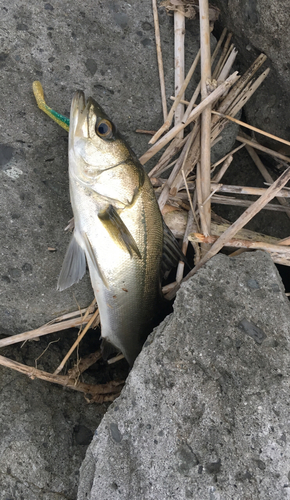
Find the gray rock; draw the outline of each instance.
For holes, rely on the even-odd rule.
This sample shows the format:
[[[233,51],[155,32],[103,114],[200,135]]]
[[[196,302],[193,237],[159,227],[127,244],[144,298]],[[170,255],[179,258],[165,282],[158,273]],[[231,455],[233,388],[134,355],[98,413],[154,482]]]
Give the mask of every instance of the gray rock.
[[[206,499],[217,500],[254,498],[258,500],[280,500],[289,498],[290,450],[288,443],[290,390],[289,386],[290,310],[279,275],[269,256],[262,252],[244,254],[234,259],[221,254],[215,257],[189,281],[181,287],[174,305],[174,312],[152,333],[136,361],[121,395],[111,406],[99,426],[82,465],[78,500],[123,500]]]
[[[215,4],[221,9],[221,24],[227,27],[234,35],[234,42],[239,51],[239,61],[241,65],[241,71],[244,71],[260,52],[265,53],[268,58],[262,69],[263,71],[270,66],[270,73],[264,82],[251,98],[249,102],[245,107],[248,122],[269,132],[289,140],[290,117],[287,111],[288,107],[290,91],[289,61],[290,45],[289,31],[287,14],[289,7],[289,2],[285,0],[213,0]],[[259,135],[259,141],[269,143],[269,139]],[[273,141],[273,146],[277,147],[277,143]]]
[[[0,389],[1,393],[0,408],[0,500],[75,500],[77,493],[79,468],[84,457],[88,443],[92,438],[94,430],[99,423],[106,409],[106,405],[88,405],[82,395],[42,381],[30,380],[25,376],[1,367],[0,372]]]

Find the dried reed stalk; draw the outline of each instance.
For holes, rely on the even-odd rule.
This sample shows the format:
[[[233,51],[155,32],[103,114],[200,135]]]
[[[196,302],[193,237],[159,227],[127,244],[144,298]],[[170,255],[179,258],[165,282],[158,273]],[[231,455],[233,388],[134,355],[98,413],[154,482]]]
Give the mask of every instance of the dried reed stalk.
[[[81,392],[92,397],[91,402],[102,403],[108,401],[113,401],[119,394],[124,384],[124,381],[112,381],[106,384],[91,385],[80,382],[77,382],[67,376],[55,375],[38,369],[33,367],[24,365],[3,356],[0,356],[0,365],[10,368],[28,376],[32,380],[36,378],[61,385],[68,388]]]
[[[159,207],[161,211],[165,205],[169,196],[170,189],[173,181],[178,173],[182,168],[187,157],[190,147],[195,136],[195,128],[187,137],[187,140],[183,149],[182,153],[176,163],[168,179],[165,183],[162,191],[160,196],[158,200]]]
[[[243,121],[237,119],[232,116],[219,112],[220,111],[211,110],[211,113],[215,115],[219,116],[225,119],[233,122],[241,126],[251,130],[267,137],[274,140],[290,146],[290,142],[284,139],[255,127],[250,125]],[[263,75],[263,77],[262,82],[269,72],[267,69],[262,75]],[[189,103],[188,101],[184,100],[183,99],[183,103],[188,105]],[[254,93],[253,90],[253,86],[251,87],[252,91],[249,97]],[[284,159],[288,157],[286,157],[281,157],[281,159]],[[171,96],[171,99],[174,100],[175,98]],[[259,79],[259,81],[259,86],[261,83]],[[237,112],[240,110],[239,108]],[[243,104],[244,106],[244,101]]]
[[[160,173],[160,171],[168,165],[171,160],[180,150],[184,145],[187,139],[187,138],[180,139],[176,138],[173,139],[173,140],[165,150],[157,164],[153,167],[149,173],[149,177],[155,176]]]
[[[224,46],[222,50],[222,52],[218,61],[212,75],[213,79],[217,79],[217,77],[223,64],[224,59],[225,61],[226,56],[229,46],[232,37],[232,33],[229,33],[227,37],[227,39]]]
[[[85,320],[81,317],[65,321],[58,322],[57,318],[52,324],[51,322],[35,330],[28,331],[23,333],[14,335],[0,340],[0,348],[6,346],[25,341],[35,339],[42,336],[52,333],[61,331],[66,329],[73,328],[80,326],[89,322],[92,317],[92,314],[89,314]]]
[[[183,96],[186,89],[191,79],[199,61],[200,57],[200,50],[199,50],[185,79],[177,95],[174,100],[174,103],[169,111],[168,116],[164,123],[151,139],[150,138],[149,144],[154,144],[165,131],[169,129],[173,119],[174,113],[179,103],[184,103]]]
[[[228,57],[227,58],[225,63],[218,77],[218,82],[221,82],[225,80],[228,76],[238,53],[236,49],[233,47]]]
[[[260,188],[245,186],[230,185],[218,184],[216,181],[211,183],[211,190],[215,192],[219,192],[228,193],[238,194],[253,195],[260,196],[266,192],[267,188]],[[290,198],[290,191],[288,188],[284,188],[278,193],[277,193],[276,197],[281,197]]]
[[[57,375],[62,370],[70,356],[79,344],[87,332],[89,328],[91,328],[94,323],[96,327],[99,324],[100,320],[99,314],[99,310],[97,309],[90,319],[83,331],[79,334],[76,340],[73,345],[68,352],[56,370],[55,369],[54,375]]]
[[[258,241],[252,241],[241,239],[230,239],[225,246],[229,247],[240,248],[244,248],[250,250],[263,250],[270,254],[270,255],[274,263],[290,266],[290,249],[286,246],[280,245],[276,245]],[[191,241],[196,242],[212,244],[218,240],[218,236],[205,236],[196,232],[189,236]]]
[[[278,238],[253,231],[248,229],[243,228],[236,233],[235,238],[242,239],[253,242],[257,241],[268,244],[273,245],[289,245],[288,238],[281,240]],[[229,222],[222,219],[222,221],[212,222],[211,227],[211,235],[216,236],[221,236],[227,228],[228,229],[231,225]]]
[[[244,212],[218,239],[207,253],[193,269],[188,274],[183,280],[183,282],[187,281],[192,276],[211,258],[219,252],[235,235],[239,230],[243,227],[268,203],[269,203],[286,184],[290,178],[290,167],[288,167],[274,183],[267,189],[265,193]],[[166,296],[169,300],[174,297],[180,285],[178,285]]]
[[[201,89],[201,81],[197,86],[189,103],[188,104],[186,111],[182,120],[184,124],[188,119],[191,112],[194,106]],[[211,59],[211,63],[212,65],[215,60],[216,56],[219,51],[225,37],[227,31],[226,27],[223,31],[221,36],[212,55]]]
[[[234,206],[243,207],[250,207],[252,206],[254,202],[247,200],[240,199],[233,197],[219,195],[215,195],[213,194],[211,198],[212,204],[217,204]],[[289,213],[290,215],[290,207],[284,206],[268,203],[267,205],[263,207],[263,209],[272,211]]]
[[[203,111],[201,115],[201,128],[200,163],[200,167],[197,171],[197,177],[200,176],[199,184],[201,192],[203,216],[201,219],[201,224],[202,230],[205,235],[209,235],[211,219],[210,188],[210,177],[211,163],[210,159],[211,149],[211,105],[209,104]],[[208,0],[199,0],[199,7],[200,30],[201,50],[201,100],[203,101],[209,96],[208,86],[211,82],[211,63],[210,40],[209,14],[208,9]],[[200,202],[198,207],[201,207]]]
[[[268,183],[272,184],[274,181],[272,177],[260,159],[255,150],[251,146],[247,145],[246,146],[247,151],[257,167],[261,174]],[[277,198],[278,201],[281,205],[285,206],[289,206],[288,202],[283,198]],[[290,214],[286,213],[289,218],[290,218]]]
[[[255,149],[257,149],[268,154],[272,156],[280,159],[288,163],[290,162],[290,158],[271,149],[263,146],[261,145],[257,142],[251,139],[250,137],[243,133],[243,134],[237,136],[236,139],[241,142],[242,142],[247,145],[251,146]]]
[[[232,239],[237,232],[241,229],[268,203],[269,203],[286,184],[290,178],[290,167],[288,167],[274,183],[267,189],[265,193],[244,212],[218,239],[214,244],[207,254],[200,262],[186,277],[183,281],[187,281],[189,277],[195,274],[197,270],[196,268],[199,267],[199,268],[213,256],[220,251],[222,247],[226,245],[230,239]]]
[[[180,130],[182,130],[198,117],[207,106],[218,99],[221,95],[237,81],[239,77],[238,76],[236,71],[224,82],[218,87],[205,99],[191,112],[188,119],[185,123],[181,123],[175,126],[161,138],[161,139],[139,158],[140,161],[143,165],[167,144],[177,135]]]
[[[187,252],[189,239],[188,238],[189,235],[192,231],[195,224],[194,223],[194,215],[196,202],[193,199],[193,205],[188,213],[186,228],[184,233],[182,247],[182,252],[183,252],[185,256]],[[180,261],[177,268],[176,275],[176,282],[181,282],[184,272],[184,267],[185,265],[183,261]],[[198,246],[193,241],[193,245],[198,254],[197,248]]]
[[[200,93],[201,88],[201,84],[200,81],[195,90],[184,114],[182,121],[182,123],[186,123],[188,120],[191,112]],[[180,102],[185,103],[184,99]]]
[[[185,25],[184,6],[180,5],[178,11],[174,11],[174,51],[175,73],[175,95],[177,96],[181,88],[184,81],[184,47],[185,29]],[[184,104],[179,103],[175,111],[175,125],[179,124],[183,118],[184,112]],[[183,138],[183,129],[180,129],[177,135],[178,138]]]
[[[249,76],[255,72],[263,60],[263,58],[258,58],[249,70],[239,79],[230,92],[223,100],[219,106],[219,113],[222,110],[228,110],[228,113],[236,114],[251,96],[255,89],[260,85],[267,74],[267,69],[254,83],[250,83],[247,87]],[[226,125],[227,121],[217,115],[212,118],[211,140],[213,144],[216,139]],[[179,190],[182,185],[183,180],[180,172],[176,177],[172,185],[172,189]],[[192,160],[185,168],[186,176],[191,171],[195,164]],[[199,153],[196,143],[193,147],[195,147],[195,161],[198,161]],[[231,102],[229,99],[229,95],[236,99],[236,103],[234,107],[231,106]],[[243,98],[240,97],[237,89],[242,92]]]
[[[231,154],[229,155],[228,155],[219,171],[213,178],[214,182],[219,182],[225,173],[228,169],[233,160],[233,155]]]
[[[220,37],[218,41],[211,57],[211,60],[212,66],[215,59],[223,43],[227,32],[227,28],[224,28]]]
[[[135,132],[137,133],[144,134],[153,135],[157,132],[155,131],[153,131],[141,129],[136,129]]]
[[[84,358],[80,359],[74,367],[68,370],[68,377],[75,380],[84,372],[94,364],[102,358],[102,354],[101,350],[99,350],[95,352],[90,354]]]
[[[290,146],[290,142],[270,133],[269,133],[258,128],[250,125],[246,123],[231,116],[220,113],[216,111],[211,112],[222,117],[226,119],[253,131],[263,135],[269,138],[287,145]]]
[[[155,34],[156,47],[158,67],[160,83],[161,95],[164,122],[167,118],[167,109],[166,96],[163,65],[160,34],[159,23],[157,5],[157,0],[152,0],[153,16],[154,20]]]

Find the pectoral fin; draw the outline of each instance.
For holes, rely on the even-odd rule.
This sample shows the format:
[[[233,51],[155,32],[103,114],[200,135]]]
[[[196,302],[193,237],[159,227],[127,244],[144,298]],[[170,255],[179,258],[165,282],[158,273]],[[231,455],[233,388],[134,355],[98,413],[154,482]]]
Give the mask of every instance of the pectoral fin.
[[[124,250],[128,252],[132,259],[134,251],[141,260],[141,255],[137,245],[133,237],[113,206],[109,205],[107,209],[99,213],[98,216],[101,221],[114,241]]]
[[[69,244],[64,260],[61,270],[57,285],[57,289],[61,291],[71,286],[79,281],[84,275],[86,271],[86,260],[84,251],[79,245],[76,240],[74,235],[73,235]]]

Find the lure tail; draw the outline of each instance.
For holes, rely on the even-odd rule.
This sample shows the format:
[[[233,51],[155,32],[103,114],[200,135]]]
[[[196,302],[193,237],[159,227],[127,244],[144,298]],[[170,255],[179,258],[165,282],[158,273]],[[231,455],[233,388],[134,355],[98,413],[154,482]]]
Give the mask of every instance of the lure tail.
[[[33,91],[38,107],[44,112],[59,125],[67,131],[69,130],[69,122],[70,122],[68,118],[58,113],[48,106],[47,105],[45,101],[44,96],[43,88],[40,82],[38,81],[34,81],[33,84]]]

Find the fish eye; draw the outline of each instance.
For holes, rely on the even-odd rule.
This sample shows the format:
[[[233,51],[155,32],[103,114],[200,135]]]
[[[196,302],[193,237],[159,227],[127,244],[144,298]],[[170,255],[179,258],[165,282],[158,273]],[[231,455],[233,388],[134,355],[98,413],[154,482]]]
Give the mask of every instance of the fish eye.
[[[103,119],[97,123],[95,128],[97,135],[101,137],[102,138],[109,139],[111,138],[113,134],[113,130],[112,123],[105,119]]]

